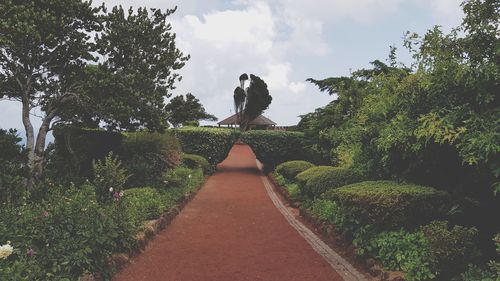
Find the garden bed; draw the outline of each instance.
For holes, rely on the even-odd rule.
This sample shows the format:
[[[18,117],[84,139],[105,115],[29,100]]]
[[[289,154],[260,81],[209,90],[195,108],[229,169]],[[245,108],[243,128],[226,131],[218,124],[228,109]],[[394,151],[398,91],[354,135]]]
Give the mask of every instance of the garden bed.
[[[284,201],[291,207],[297,209],[298,219],[317,234],[322,240],[359,270],[362,272],[367,272],[373,279],[371,280],[396,281],[401,281],[405,280],[402,272],[384,270],[380,264],[373,259],[361,259],[356,256],[355,251],[355,247],[350,243],[341,238],[335,234],[335,226],[314,216],[308,212],[305,208],[301,208],[302,205],[300,201],[293,200],[285,187],[280,185],[270,172],[267,176],[274,188],[281,196]]]

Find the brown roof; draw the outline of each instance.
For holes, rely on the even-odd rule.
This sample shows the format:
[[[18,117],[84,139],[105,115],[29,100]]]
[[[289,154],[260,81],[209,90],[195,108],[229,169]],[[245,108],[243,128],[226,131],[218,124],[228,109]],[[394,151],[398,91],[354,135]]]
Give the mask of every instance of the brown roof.
[[[262,115],[260,115],[257,117],[248,124],[251,125],[275,125],[277,124],[268,118]],[[238,124],[236,114],[233,115],[217,123],[220,125],[233,125]]]

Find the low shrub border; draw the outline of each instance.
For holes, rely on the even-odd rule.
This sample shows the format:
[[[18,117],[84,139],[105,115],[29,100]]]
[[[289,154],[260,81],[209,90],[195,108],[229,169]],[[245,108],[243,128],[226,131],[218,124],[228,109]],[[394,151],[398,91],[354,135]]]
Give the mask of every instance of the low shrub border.
[[[147,246],[159,232],[166,228],[182,210],[196,195],[206,181],[207,176],[205,176],[205,180],[193,191],[188,194],[185,194],[177,204],[164,213],[157,219],[145,221],[143,224],[143,230],[136,234],[137,247],[127,253],[116,253],[111,256],[109,262],[111,269],[117,272],[125,267],[134,258],[144,251]],[[79,281],[101,281],[103,279],[100,273],[86,275],[81,277]]]

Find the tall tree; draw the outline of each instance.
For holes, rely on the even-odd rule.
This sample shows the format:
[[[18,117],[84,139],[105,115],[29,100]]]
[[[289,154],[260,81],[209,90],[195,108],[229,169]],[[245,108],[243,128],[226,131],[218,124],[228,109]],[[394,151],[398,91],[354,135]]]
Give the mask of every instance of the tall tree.
[[[267,84],[258,76],[250,74],[250,82],[249,87],[245,88],[246,81],[249,80],[247,74],[242,74],[239,79],[241,84],[234,91],[234,104],[238,122],[241,130],[245,131],[249,129],[249,122],[251,121],[263,113],[265,109],[267,109],[272,100],[272,98],[267,88]]]
[[[92,53],[95,49],[90,34],[100,30],[99,13],[103,7],[92,7],[90,1],[70,0],[36,1],[7,0],[0,2],[0,97],[18,101],[22,103],[22,120],[26,133],[26,147],[28,151],[28,165],[30,172],[30,187],[41,176],[43,168],[43,157],[46,139],[51,123],[67,104],[77,101],[81,93],[77,77],[87,61],[95,60]],[[41,125],[35,138],[35,130],[32,123],[31,116],[34,108],[40,108],[42,112]]]
[[[185,100],[183,95],[177,96],[171,99],[169,103],[164,107],[168,117],[168,121],[175,127],[178,127],[186,122],[191,121],[207,120],[212,121],[217,121],[217,117],[206,112],[203,106],[195,96],[190,93],[187,93]]]
[[[164,99],[170,96],[175,82],[182,78],[175,72],[182,67],[189,58],[176,48],[175,36],[167,19],[176,9],[163,12],[156,9],[149,10],[142,8],[125,12],[122,7],[115,7],[108,14],[103,7],[92,7],[91,1],[73,0],[33,1],[10,0],[0,2],[0,96],[22,102],[22,116],[27,138],[28,162],[30,173],[30,186],[41,178],[43,170],[44,151],[47,134],[55,122],[66,122],[97,126],[103,124],[109,129],[122,130],[135,130],[143,128],[162,130],[165,126]],[[36,136],[30,117],[36,107],[42,111],[42,124]],[[98,59],[99,63],[89,64]]]
[[[109,129],[118,130],[137,130],[143,128],[155,131],[162,131],[166,126],[165,98],[171,97],[171,92],[175,87],[174,83],[182,78],[176,71],[184,66],[189,57],[185,55],[176,47],[175,40],[176,36],[167,20],[168,16],[175,12],[175,8],[164,11],[156,9],[139,8],[136,12],[132,7],[127,11],[120,6],[113,8],[111,12],[105,15],[103,30],[98,36],[97,45],[100,54],[105,58],[99,65],[87,67],[86,71],[85,88],[87,95],[87,106],[75,108],[67,114],[68,120],[75,123],[91,124],[96,125],[100,123]]]

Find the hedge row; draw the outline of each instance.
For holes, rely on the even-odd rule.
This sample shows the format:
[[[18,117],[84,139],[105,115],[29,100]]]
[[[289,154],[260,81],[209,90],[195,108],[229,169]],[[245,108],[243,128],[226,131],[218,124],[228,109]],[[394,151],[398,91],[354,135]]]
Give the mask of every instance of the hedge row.
[[[284,131],[276,131],[257,130],[253,131],[244,132],[241,137],[242,141],[249,145],[255,154],[258,160],[264,164],[266,170],[270,171],[279,164],[291,160],[301,160],[306,159],[304,151],[304,134],[300,132]]]
[[[144,132],[126,133],[111,132],[102,130],[77,128],[73,127],[59,127],[54,130],[55,139],[49,163],[49,173],[53,173],[51,177],[60,179],[64,182],[70,182],[80,183],[87,179],[92,178],[92,161],[103,158],[111,152],[118,156],[127,170],[131,175],[127,182],[128,187],[151,185],[159,185],[163,173],[181,164],[181,150],[179,142],[172,134],[166,133],[165,134]]]
[[[325,193],[325,198],[337,202],[343,207],[351,210],[352,214],[366,224],[377,226],[383,228],[396,228],[404,226],[411,228],[427,222],[433,219],[440,218],[446,211],[449,206],[450,199],[448,193],[429,187],[410,184],[406,184],[389,181],[366,181],[341,187],[336,189],[332,189]]]
[[[207,159],[211,166],[211,169],[215,169],[216,165],[224,160],[227,156],[233,145],[237,140],[239,138],[240,132],[235,130],[214,128],[192,127],[186,127],[174,130],[174,134],[180,141],[184,153],[200,155]]]

